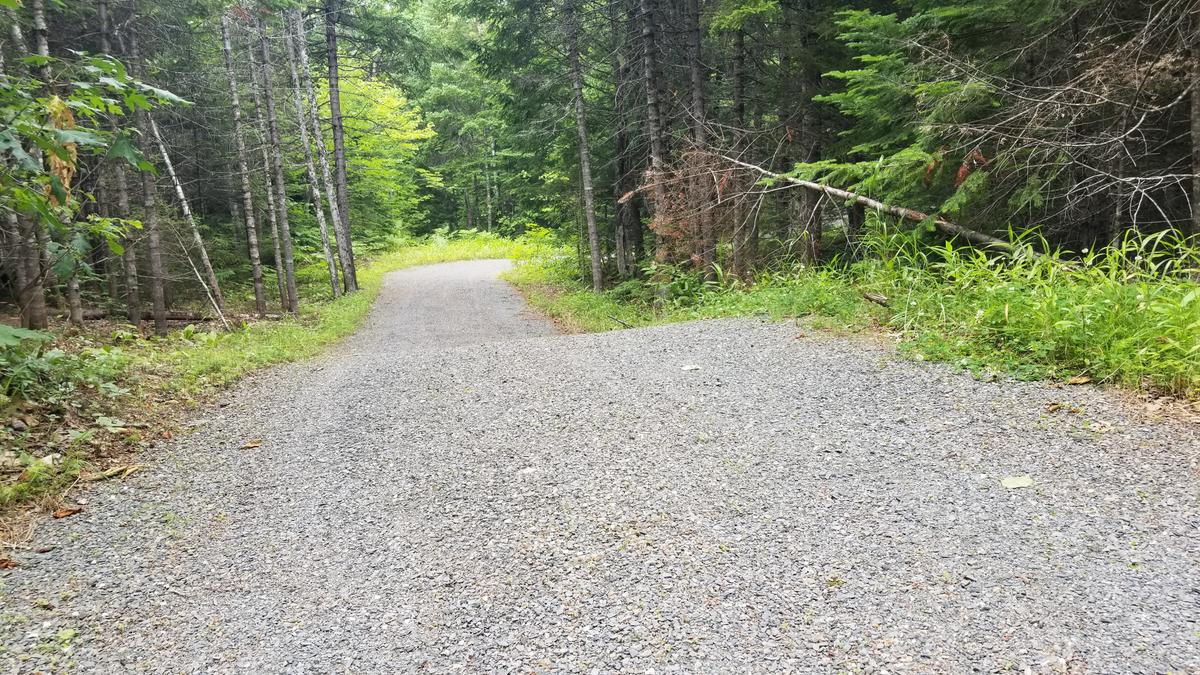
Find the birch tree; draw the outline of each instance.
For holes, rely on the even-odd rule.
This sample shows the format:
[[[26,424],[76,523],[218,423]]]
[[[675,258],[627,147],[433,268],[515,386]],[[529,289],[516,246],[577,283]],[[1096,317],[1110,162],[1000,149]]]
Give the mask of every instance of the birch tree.
[[[276,200],[276,212],[279,224],[278,239],[282,258],[280,262],[284,270],[285,286],[285,310],[293,313],[299,310],[299,301],[295,275],[294,253],[287,208],[286,180],[282,156],[282,144],[272,85],[271,66],[272,62],[270,44],[265,23],[260,14],[256,21],[262,59],[261,78],[262,91],[265,105],[268,134],[268,144],[273,173],[272,177]]]
[[[223,53],[229,86],[232,116],[242,199],[242,203],[255,300],[255,310],[260,317],[266,313],[266,306],[252,189],[246,146],[242,122],[242,114],[230,35],[230,19],[225,13],[220,18]]]
[[[341,289],[338,268],[331,246],[319,181],[313,158],[313,154],[308,131],[310,115],[305,105],[305,97],[297,66],[298,58],[296,54],[297,46],[295,36],[300,29],[296,20],[297,11],[289,10],[285,16],[285,43],[288,54],[288,62],[297,123],[308,180],[308,190],[319,229],[323,253],[326,260],[333,297],[340,297]]]

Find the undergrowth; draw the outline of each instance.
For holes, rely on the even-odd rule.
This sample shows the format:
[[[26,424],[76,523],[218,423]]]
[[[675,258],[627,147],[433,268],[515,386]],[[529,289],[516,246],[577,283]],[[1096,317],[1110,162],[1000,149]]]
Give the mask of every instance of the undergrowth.
[[[812,267],[799,266],[763,271],[749,285],[719,274],[709,281],[690,271],[668,268],[644,275],[662,282],[628,281],[595,295],[578,279],[574,260],[566,253],[539,257],[508,274],[537,307],[571,330],[596,331],[696,319],[735,316],[803,317],[825,326],[854,330],[877,326],[902,335],[901,349],[914,357],[949,362],[979,372],[1000,372],[1024,379],[1055,378],[1088,379],[1192,399],[1200,395],[1200,251],[1162,235],[1126,238],[1120,245],[1077,255],[1057,250],[1041,256],[1025,241],[1014,256],[954,246],[931,247],[916,234],[882,232],[866,240],[862,260]],[[887,306],[864,300],[867,293]]]

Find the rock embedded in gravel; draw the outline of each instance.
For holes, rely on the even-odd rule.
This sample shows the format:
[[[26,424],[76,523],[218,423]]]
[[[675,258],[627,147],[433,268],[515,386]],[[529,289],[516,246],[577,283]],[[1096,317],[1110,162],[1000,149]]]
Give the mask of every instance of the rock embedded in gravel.
[[[475,261],[394,273],[362,332],[318,361],[276,368],[235,389],[202,428],[146,457],[147,471],[97,486],[88,512],[44,525],[33,544],[48,554],[19,553],[21,567],[3,572],[0,672],[51,670],[73,661],[82,671],[231,672],[577,671],[616,672],[942,672],[985,671],[1190,672],[1200,669],[1198,438],[1195,427],[1145,421],[1097,389],[975,380],[944,367],[896,360],[886,348],[815,334],[797,342],[795,326],[734,319],[584,336],[559,336],[493,276],[506,264]],[[1018,474],[1037,478],[1031,488],[1007,490],[1000,480]],[[1044,412],[1063,400],[1084,413]],[[1112,425],[1098,434],[1090,420]]]

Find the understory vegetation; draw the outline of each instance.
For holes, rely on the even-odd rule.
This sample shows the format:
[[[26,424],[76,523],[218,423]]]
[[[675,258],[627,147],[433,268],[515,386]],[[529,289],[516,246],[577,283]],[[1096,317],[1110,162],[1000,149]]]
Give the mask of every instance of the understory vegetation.
[[[687,268],[623,283],[601,294],[593,293],[570,252],[537,258],[508,275],[533,303],[572,331],[597,331],[697,319],[738,316],[805,317],[815,326],[854,331],[879,327],[901,335],[901,350],[916,358],[948,362],[981,373],[1002,373],[1025,379],[1053,378],[1110,383],[1183,397],[1200,396],[1200,292],[1195,281],[1200,271],[1200,252],[1162,234],[1143,238],[1129,236],[1121,245],[1069,256],[1058,249],[1046,255],[1035,254],[1032,245],[1014,257],[953,245],[929,246],[913,233],[879,231],[861,244],[859,260],[841,259],[820,267],[796,265],[760,271],[749,283],[723,274],[709,280]]]

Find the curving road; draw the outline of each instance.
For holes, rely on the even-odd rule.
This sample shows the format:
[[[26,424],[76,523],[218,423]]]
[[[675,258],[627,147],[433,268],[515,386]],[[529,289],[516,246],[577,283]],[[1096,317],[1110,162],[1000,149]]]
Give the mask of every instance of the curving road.
[[[839,338],[799,334],[793,325],[730,320],[581,336],[560,336],[496,276],[508,263],[487,261],[416,268],[392,274],[366,327],[320,360],[277,368],[240,386],[196,420],[197,431],[155,452],[148,471],[92,491],[84,514],[46,524],[18,568],[1,572],[0,673],[69,669],[87,672],[877,672],[1184,672],[1200,670],[1200,435],[1182,424],[1146,421],[1137,410],[1094,389],[977,381],[946,368],[894,359],[885,347]],[[1033,487],[1008,490],[1000,481],[1016,474],[1033,478]]]

